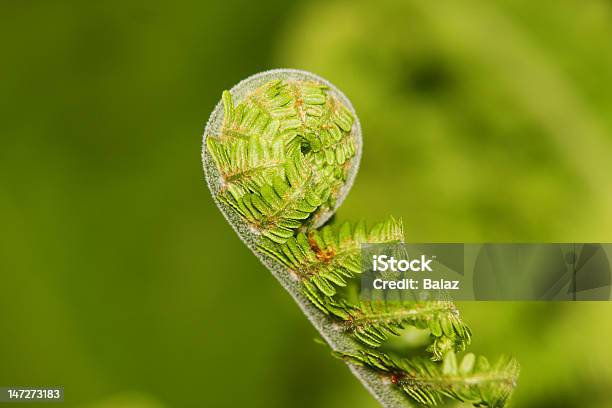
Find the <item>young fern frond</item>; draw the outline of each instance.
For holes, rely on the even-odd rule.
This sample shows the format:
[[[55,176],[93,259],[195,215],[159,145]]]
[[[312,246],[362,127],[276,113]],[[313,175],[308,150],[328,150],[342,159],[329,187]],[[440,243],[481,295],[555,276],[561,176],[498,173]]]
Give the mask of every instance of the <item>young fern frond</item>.
[[[229,91],[224,91],[222,97],[224,114],[223,119],[223,126],[218,137],[224,141],[236,139],[243,139],[248,140],[252,137],[267,139],[277,135],[282,125],[285,129],[292,113],[286,111],[285,107],[290,99],[290,96],[286,90],[286,84],[282,81],[271,81],[256,91],[246,100],[236,106]]]
[[[327,200],[330,194],[330,190],[324,180],[314,181],[312,169],[303,157],[297,154],[288,160],[284,167],[284,178],[276,175],[258,187],[258,191],[244,193],[238,189],[228,188],[228,194],[224,194],[219,197],[235,209],[242,216],[262,235],[277,243],[283,243],[293,236],[296,230],[301,227],[306,219],[323,203]]]
[[[346,295],[358,284],[357,277],[361,271],[361,248],[363,244],[404,242],[402,222],[392,217],[369,228],[362,222],[327,226],[317,229],[313,226],[328,218],[346,192],[355,174],[361,147],[359,124],[344,96],[323,80],[303,71],[283,71],[282,75],[264,83],[253,77],[258,85],[245,93],[237,92],[238,98],[226,91],[212,116],[214,131],[206,134],[203,155],[207,178],[216,202],[245,242],[260,258],[291,294],[336,353],[349,363],[352,370],[382,404],[389,408],[412,406],[406,395],[419,402],[432,405],[447,397],[479,405],[502,407],[510,396],[518,374],[518,366],[514,360],[507,360],[489,368],[485,359],[468,354],[458,366],[454,352],[465,350],[471,339],[471,331],[461,319],[453,303],[446,300],[361,301]],[[430,360],[396,358],[376,350],[392,336],[397,336],[408,326],[428,330],[432,337],[427,349],[431,354]],[[286,74],[294,79],[281,78]]]
[[[505,406],[516,384],[519,372],[519,365],[513,358],[501,357],[495,365],[491,366],[486,358],[480,355],[477,359],[473,353],[467,353],[459,363],[454,352],[450,351],[444,357],[442,364],[437,364],[425,359],[403,359],[394,357],[384,353],[372,350],[364,350],[357,354],[335,353],[340,357],[371,368],[387,375],[391,382],[397,385],[409,396],[419,403],[426,405],[436,405],[442,402],[444,397],[450,397],[462,402],[471,403],[475,406],[485,406],[493,408],[500,408]]]
[[[361,302],[359,307],[348,308],[350,318],[346,319],[348,328],[360,341],[374,348],[379,347],[388,339],[389,335],[401,335],[400,330],[410,326],[422,329],[428,329],[433,339],[432,344],[427,348],[433,355],[432,360],[441,360],[445,354],[451,351],[463,351],[471,340],[471,331],[461,319],[458,311],[452,302],[439,300],[435,301],[375,301]]]
[[[390,243],[403,241],[403,231],[401,222],[392,217],[385,221],[377,224],[368,231],[364,222],[353,224],[346,222],[339,226],[326,226],[319,231],[315,230],[306,233],[299,233],[283,244],[279,244],[270,240],[262,240],[258,248],[285,265],[303,282],[305,295],[324,313],[334,315],[344,320],[346,328],[361,342],[371,347],[378,347],[387,340],[389,335],[400,335],[399,330],[409,326],[430,330],[434,340],[429,350],[435,360],[440,360],[446,352],[451,350],[462,351],[470,343],[471,333],[469,329],[462,321],[457,310],[452,302],[444,301],[414,302],[405,301],[401,302],[361,302],[353,305],[345,300],[332,299],[336,294],[337,288],[346,286],[348,280],[361,272],[361,245],[367,243]]]
[[[333,192],[341,187],[346,180],[346,168],[351,158],[355,156],[356,150],[355,142],[350,132],[355,119],[348,109],[334,99],[329,98],[324,106],[317,106],[307,110],[306,128],[304,132],[303,137],[310,151],[309,159],[321,177],[325,177]],[[335,205],[334,194],[331,194],[327,207],[332,209]]]
[[[285,166],[288,160],[285,150],[285,146],[282,140],[268,141],[264,139],[254,138],[247,140],[239,139],[224,143],[210,137],[207,141],[207,146],[214,160],[222,171],[221,173],[227,188],[235,189],[243,193],[257,191],[273,177],[285,178]]]
[[[326,226],[319,230],[312,230],[307,233],[301,232],[290,238],[284,244],[279,244],[270,240],[263,240],[257,247],[262,251],[273,257],[286,266],[297,276],[303,280],[307,291],[316,298],[335,295],[337,286],[346,286],[346,280],[361,272],[360,248],[362,243],[383,243],[400,242],[403,238],[401,221],[390,218],[386,221],[377,224],[367,231],[365,221],[354,224],[347,222],[338,227],[332,226]]]

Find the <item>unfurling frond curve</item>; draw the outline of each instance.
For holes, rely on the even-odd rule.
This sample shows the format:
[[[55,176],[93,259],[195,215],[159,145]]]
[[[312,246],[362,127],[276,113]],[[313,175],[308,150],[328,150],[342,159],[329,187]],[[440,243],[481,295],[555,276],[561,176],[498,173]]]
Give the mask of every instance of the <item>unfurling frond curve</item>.
[[[518,375],[518,364],[513,360],[502,360],[491,368],[486,359],[467,354],[458,365],[455,352],[464,351],[471,339],[471,331],[461,318],[454,304],[449,300],[409,301],[357,300],[354,292],[361,269],[361,248],[363,244],[404,242],[402,221],[391,218],[369,227],[364,222],[329,225],[318,229],[312,228],[330,217],[338,198],[344,196],[357,168],[361,145],[359,124],[346,98],[340,92],[330,92],[332,85],[314,80],[274,79],[244,93],[237,92],[238,100],[228,91],[223,92],[221,105],[216,109],[214,130],[205,135],[204,162],[209,183],[219,206],[247,244],[282,282],[339,356],[350,363],[363,366],[367,374],[359,377],[382,403],[393,408],[412,406],[399,390],[419,403],[434,405],[446,397],[479,405],[501,408],[509,398]],[[378,350],[392,336],[397,336],[407,327],[427,329],[430,334],[429,350],[432,359],[397,359]],[[391,389],[400,398],[391,402],[385,398]]]
[[[236,105],[229,91],[223,92],[223,125],[218,135],[209,135],[206,140],[206,147],[216,166],[223,183],[219,198],[236,211],[260,234],[277,243],[283,243],[308,222],[317,211],[332,208],[340,188],[347,178],[350,160],[355,156],[356,150],[352,128],[354,118],[349,110],[326,92],[326,86],[313,82],[297,82],[274,80],[257,89]]]

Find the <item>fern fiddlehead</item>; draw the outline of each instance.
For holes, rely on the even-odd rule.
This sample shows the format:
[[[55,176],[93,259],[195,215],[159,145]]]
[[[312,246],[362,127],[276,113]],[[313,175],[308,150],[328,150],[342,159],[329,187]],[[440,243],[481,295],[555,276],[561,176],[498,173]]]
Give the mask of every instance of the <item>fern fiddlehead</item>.
[[[414,402],[433,406],[447,397],[482,406],[503,407],[513,390],[518,372],[518,364],[513,360],[503,359],[492,367],[484,358],[466,354],[458,365],[455,353],[463,351],[470,342],[471,333],[451,301],[404,301],[398,302],[360,301],[346,291],[355,284],[361,269],[360,244],[400,242],[404,240],[402,222],[392,218],[369,227],[363,222],[320,227],[328,220],[346,195],[356,175],[361,153],[361,128],[348,99],[327,81],[308,72],[292,70],[274,70],[255,75],[224,92],[206,127],[202,155],[207,183],[219,208],[240,237],[270,270],[295,300],[337,356],[346,361],[350,369],[384,407],[405,407]],[[398,335],[407,326],[426,329],[430,332],[429,359],[407,359],[378,350],[390,337]]]

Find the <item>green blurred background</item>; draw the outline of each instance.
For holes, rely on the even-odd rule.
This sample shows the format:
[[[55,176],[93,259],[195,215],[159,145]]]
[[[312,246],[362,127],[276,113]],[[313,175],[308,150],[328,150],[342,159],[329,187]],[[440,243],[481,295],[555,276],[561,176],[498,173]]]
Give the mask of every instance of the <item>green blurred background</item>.
[[[408,240],[440,242],[611,242],[612,218],[612,2],[600,0],[354,1],[150,1],[4,1],[0,6],[0,173],[0,286],[0,385],[62,385],[67,393],[64,406],[90,408],[233,407],[377,407],[375,402],[340,362],[312,340],[317,335],[289,297],[236,236],[215,207],[203,180],[200,156],[202,129],[222,90],[253,73],[278,66],[308,69],[332,81],[350,97],[361,119],[365,140],[361,172],[336,218],[381,219],[391,214],[403,217]],[[493,356],[508,352],[521,360],[522,372],[514,407],[612,407],[612,306],[608,303],[549,304],[471,303],[460,306],[474,333],[473,351]]]

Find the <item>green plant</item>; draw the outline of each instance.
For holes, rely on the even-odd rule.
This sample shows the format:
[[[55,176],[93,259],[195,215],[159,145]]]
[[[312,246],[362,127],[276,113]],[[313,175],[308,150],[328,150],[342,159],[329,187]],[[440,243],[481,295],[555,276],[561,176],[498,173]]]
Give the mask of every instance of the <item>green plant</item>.
[[[348,191],[357,171],[361,149],[361,128],[348,99],[325,80],[303,71],[277,70],[256,75],[237,85],[231,92],[225,91],[206,128],[203,160],[208,184],[222,212],[239,235],[289,292],[338,357],[346,361],[352,371],[385,407],[403,407],[411,405],[409,397],[419,403],[433,405],[448,397],[478,405],[501,407],[505,405],[514,387],[519,365],[513,360],[503,359],[491,368],[485,358],[466,354],[458,365],[455,353],[463,351],[470,342],[471,333],[451,301],[403,301],[399,302],[359,301],[355,295],[356,275],[360,274],[360,246],[364,243],[402,242],[404,238],[401,221],[390,218],[368,228],[364,222],[323,225],[331,216]],[[429,359],[414,358],[408,359],[380,350],[390,336],[397,336],[408,326],[429,330],[430,336]]]

